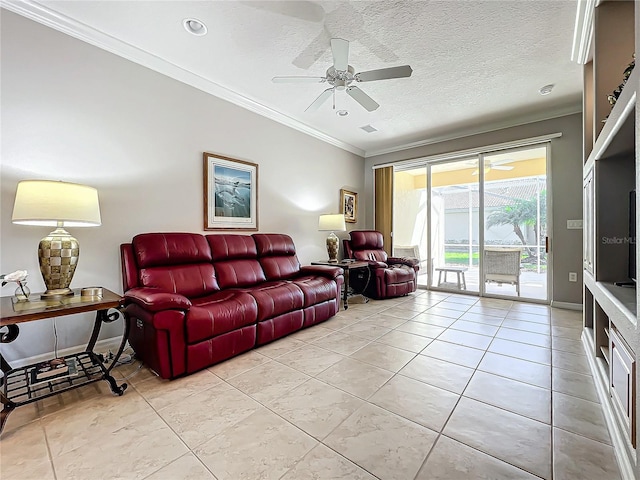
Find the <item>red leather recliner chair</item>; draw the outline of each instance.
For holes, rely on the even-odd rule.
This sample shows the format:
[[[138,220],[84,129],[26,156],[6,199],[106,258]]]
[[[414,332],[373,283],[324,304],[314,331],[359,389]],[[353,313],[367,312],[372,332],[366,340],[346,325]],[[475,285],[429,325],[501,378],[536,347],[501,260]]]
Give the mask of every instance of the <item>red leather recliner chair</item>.
[[[417,287],[417,272],[419,268],[416,259],[389,257],[383,248],[383,237],[380,232],[372,230],[350,231],[350,240],[343,240],[345,258],[350,258],[369,262],[370,279],[363,279],[354,275],[350,280],[351,286],[355,289],[363,292],[366,296],[377,299],[381,299],[402,296],[415,291]]]

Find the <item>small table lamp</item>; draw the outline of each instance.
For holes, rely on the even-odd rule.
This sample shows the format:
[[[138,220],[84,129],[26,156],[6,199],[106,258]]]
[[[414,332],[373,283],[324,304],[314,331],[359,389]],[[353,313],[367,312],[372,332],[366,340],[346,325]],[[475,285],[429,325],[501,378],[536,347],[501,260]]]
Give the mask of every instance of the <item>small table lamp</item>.
[[[319,220],[319,225],[318,227],[319,231],[328,231],[332,232],[328,236],[326,242],[329,258],[329,262],[337,262],[339,240],[334,231],[345,231],[346,229],[344,214],[326,214],[324,215],[320,215]]]
[[[12,218],[12,222],[16,224],[38,226],[51,226],[58,227],[40,242],[38,252],[41,273],[47,290],[42,296],[44,300],[73,294],[69,287],[76,268],[79,256],[79,242],[62,227],[76,227],[101,226],[101,221],[97,189],[87,186],[59,181],[37,180],[26,180],[18,183]]]

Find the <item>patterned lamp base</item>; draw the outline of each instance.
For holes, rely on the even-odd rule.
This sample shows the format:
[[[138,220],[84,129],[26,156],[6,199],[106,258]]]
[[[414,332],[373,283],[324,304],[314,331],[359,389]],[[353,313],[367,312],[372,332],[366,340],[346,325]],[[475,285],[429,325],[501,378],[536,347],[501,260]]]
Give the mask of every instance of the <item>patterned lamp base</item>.
[[[79,242],[73,237],[63,228],[59,227],[40,241],[38,252],[39,257],[40,269],[47,289],[41,296],[43,299],[74,295],[73,292],[69,287],[76,268],[79,256]]]
[[[326,242],[328,253],[329,258],[329,262],[337,262],[339,239],[335,234],[336,233],[331,232],[327,238]]]

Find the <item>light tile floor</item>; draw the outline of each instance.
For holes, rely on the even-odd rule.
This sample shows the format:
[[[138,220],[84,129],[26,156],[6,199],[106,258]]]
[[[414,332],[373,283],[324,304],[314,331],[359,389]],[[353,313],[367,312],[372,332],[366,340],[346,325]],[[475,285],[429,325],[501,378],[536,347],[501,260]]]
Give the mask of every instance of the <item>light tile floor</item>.
[[[137,364],[117,368],[121,376],[130,375],[130,387],[122,397],[112,396],[105,381],[20,408],[11,414],[0,442],[0,475],[2,479],[146,479],[150,480],[201,479],[235,480],[362,479],[551,479],[612,480],[620,478],[610,439],[580,341],[581,314],[539,305],[430,292],[418,292],[407,297],[353,305],[330,320],[190,376],[165,382]]]

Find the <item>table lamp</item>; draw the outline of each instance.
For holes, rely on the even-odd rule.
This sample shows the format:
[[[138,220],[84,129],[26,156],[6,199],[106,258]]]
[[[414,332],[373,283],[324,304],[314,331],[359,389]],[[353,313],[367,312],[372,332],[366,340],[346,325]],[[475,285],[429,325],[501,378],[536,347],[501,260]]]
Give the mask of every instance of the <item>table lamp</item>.
[[[344,214],[325,214],[319,216],[319,225],[318,227],[319,231],[328,231],[332,232],[328,236],[326,242],[329,258],[329,262],[338,262],[337,255],[338,257],[339,242],[339,238],[335,235],[334,231],[345,231],[346,229]]]
[[[79,257],[79,242],[67,232],[63,227],[78,227],[101,226],[101,221],[97,189],[87,186],[59,181],[39,180],[25,180],[18,183],[12,218],[13,223],[22,225],[43,226],[53,226],[57,228],[40,241],[38,252],[40,268],[46,288],[41,298],[46,299],[74,295],[69,287],[75,271]]]

